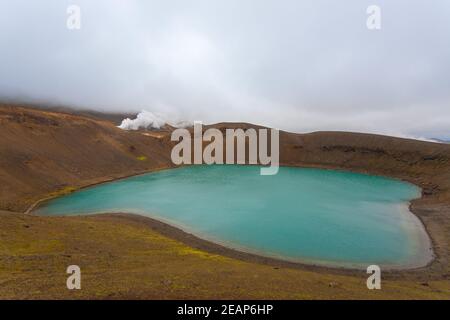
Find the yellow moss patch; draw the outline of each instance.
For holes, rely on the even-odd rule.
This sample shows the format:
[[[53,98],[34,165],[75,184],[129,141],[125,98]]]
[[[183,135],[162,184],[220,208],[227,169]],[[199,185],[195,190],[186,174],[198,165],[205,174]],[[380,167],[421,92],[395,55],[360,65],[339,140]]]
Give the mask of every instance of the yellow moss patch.
[[[146,156],[139,156],[135,158],[140,161],[144,161],[148,159],[147,158]]]
[[[49,197],[55,197],[65,195],[73,192],[77,190],[77,188],[72,186],[67,186],[61,189],[56,191],[49,194]]]
[[[5,254],[13,256],[31,255],[42,254],[54,253],[61,252],[64,248],[63,244],[57,240],[45,239],[47,240],[35,240],[25,241],[9,242],[3,247],[1,251]]]
[[[182,245],[177,251],[178,254],[183,256],[187,255],[191,255],[205,259],[218,260],[228,260],[228,258],[203,251]]]

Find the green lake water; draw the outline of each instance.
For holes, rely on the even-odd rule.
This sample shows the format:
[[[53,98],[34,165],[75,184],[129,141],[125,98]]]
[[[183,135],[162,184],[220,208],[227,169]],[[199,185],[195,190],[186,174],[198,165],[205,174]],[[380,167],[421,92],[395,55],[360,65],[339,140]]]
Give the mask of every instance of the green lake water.
[[[377,176],[330,170],[282,167],[276,176],[260,176],[258,166],[219,165],[213,166],[201,165],[162,171],[133,177],[92,187],[49,201],[34,211],[41,215],[83,215],[104,212],[136,213],[168,222],[202,238],[240,250],[292,261],[324,265],[361,268],[371,264],[393,267],[413,267],[426,264],[431,256],[429,240],[420,222],[408,209],[408,201],[420,196],[420,189],[409,183]]]

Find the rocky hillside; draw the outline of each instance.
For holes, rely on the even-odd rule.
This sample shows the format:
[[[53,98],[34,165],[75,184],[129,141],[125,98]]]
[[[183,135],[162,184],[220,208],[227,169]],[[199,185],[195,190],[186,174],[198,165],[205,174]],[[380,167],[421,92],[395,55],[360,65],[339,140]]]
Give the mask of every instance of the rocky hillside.
[[[38,199],[56,192],[65,192],[83,185],[158,168],[170,166],[168,146],[156,137],[146,136],[137,132],[130,132],[119,129],[111,122],[87,117],[14,106],[0,105],[0,209],[22,211]]]

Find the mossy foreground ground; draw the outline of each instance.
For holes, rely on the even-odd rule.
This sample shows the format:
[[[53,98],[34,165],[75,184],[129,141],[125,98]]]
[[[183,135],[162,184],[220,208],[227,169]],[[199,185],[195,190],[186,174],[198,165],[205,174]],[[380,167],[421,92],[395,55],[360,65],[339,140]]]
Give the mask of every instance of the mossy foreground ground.
[[[382,280],[382,290],[368,290],[366,286],[367,275],[362,271],[354,276],[340,275],[252,263],[208,253],[188,246],[178,241],[166,237],[146,226],[135,221],[112,216],[58,217],[42,217],[16,213],[0,212],[0,299],[75,299],[79,298],[98,299],[228,299],[232,298],[253,299],[326,299],[330,298],[361,299],[399,298],[404,299],[450,299],[450,280],[424,281]],[[71,290],[66,289],[66,268],[71,264],[79,265],[82,273],[82,290]]]

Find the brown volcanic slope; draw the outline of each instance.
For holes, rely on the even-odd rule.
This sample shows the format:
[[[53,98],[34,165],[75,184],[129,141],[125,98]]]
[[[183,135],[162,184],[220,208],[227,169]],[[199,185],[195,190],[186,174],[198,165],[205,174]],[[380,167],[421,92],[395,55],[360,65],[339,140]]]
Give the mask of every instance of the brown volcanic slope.
[[[213,298],[303,298],[359,298],[445,298],[449,298],[450,190],[450,146],[375,135],[337,132],[320,132],[308,134],[280,133],[281,162],[285,165],[333,168],[387,175],[408,180],[424,188],[423,198],[413,201],[412,209],[422,220],[431,235],[438,258],[428,268],[385,275],[384,288],[380,293],[370,292],[365,288],[365,273],[305,268],[294,270],[282,264],[276,267],[233,259],[241,256],[178,236],[176,232],[151,223],[149,229],[141,220],[115,216],[58,218],[38,217],[16,213],[0,213],[0,290],[0,298],[54,298],[65,297],[104,298],[112,297],[133,298]],[[96,114],[96,118],[0,104],[0,210],[24,211],[37,200],[61,194],[87,185],[160,168],[171,167],[169,133],[126,132],[119,129],[111,122]],[[75,295],[65,289],[65,266],[69,264],[80,264],[91,283]],[[257,127],[247,124],[216,124],[218,129]],[[232,258],[217,256],[214,252],[226,255]],[[177,238],[189,246],[169,238]],[[101,284],[110,283],[110,288]]]
[[[154,137],[144,136],[140,133],[123,131],[107,121],[96,120],[85,117],[39,110],[6,106],[0,106],[0,208],[8,210],[23,211],[34,202],[55,192],[61,192],[96,182],[169,166],[170,160],[167,144]]]

